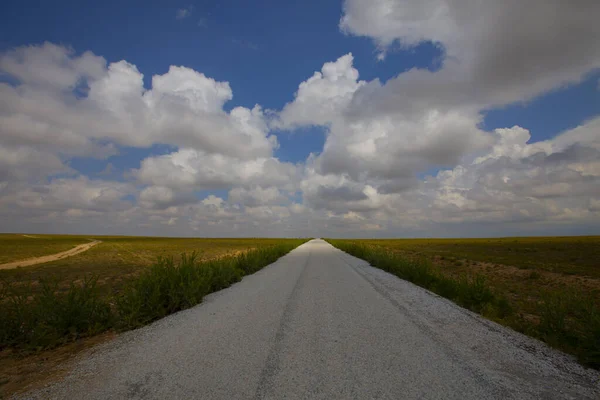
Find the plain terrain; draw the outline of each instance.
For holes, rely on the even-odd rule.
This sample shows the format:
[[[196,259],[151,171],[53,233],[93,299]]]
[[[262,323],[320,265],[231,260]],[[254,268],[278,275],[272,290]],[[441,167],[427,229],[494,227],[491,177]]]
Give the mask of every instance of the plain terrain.
[[[13,261],[55,254],[94,240],[102,241],[90,249],[67,258],[31,266],[0,270],[0,361],[0,395],[14,392],[33,382],[41,382],[55,375],[65,361],[86,348],[114,335],[114,331],[122,331],[139,327],[172,313],[198,304],[206,294],[226,287],[272,262],[305,241],[298,239],[217,239],[93,236],[24,235],[0,235],[0,247],[3,251],[4,261]]]
[[[141,329],[126,333],[82,357],[63,381],[53,386],[28,394],[26,398],[85,398],[89,399],[132,398],[158,399],[185,398],[221,399],[365,399],[369,398],[390,399],[597,399],[600,394],[597,371],[583,368],[570,357],[551,349],[539,342],[484,319],[444,299],[342,252],[321,240],[313,240],[297,248],[276,262],[227,289],[211,295],[201,305],[165,318]]]
[[[380,246],[410,257],[424,257],[437,261],[451,269],[460,266],[457,262],[463,261],[472,263],[479,262],[511,266],[524,270],[535,270],[600,279],[600,236],[573,236],[571,237],[522,237],[467,239],[364,239],[359,241],[364,244]]]
[[[121,290],[126,283],[137,276],[142,271],[156,262],[158,257],[178,257],[183,253],[196,253],[199,260],[204,261],[238,254],[247,250],[269,246],[281,243],[281,239],[244,238],[240,239],[169,238],[146,237],[73,235],[4,234],[0,236],[0,263],[9,262],[48,255],[71,249],[77,245],[87,243],[92,239],[103,241],[85,252],[72,257],[28,267],[0,271],[0,286],[9,282],[25,285],[33,283],[31,289],[33,293],[40,290],[39,281],[46,279],[57,280],[61,289],[67,289],[72,282],[79,281],[86,276],[94,276],[98,278],[97,286],[104,292],[115,293]]]
[[[536,237],[481,239],[406,239],[384,240],[332,240],[334,244],[347,251],[365,251],[366,257],[381,258],[382,263],[402,264],[407,262],[409,267],[427,271],[434,278],[439,275],[446,282],[456,282],[457,290],[447,290],[433,280],[414,278],[423,281],[417,283],[480,313],[493,320],[545,341],[555,347],[578,356],[584,363],[600,368],[600,236],[583,237]],[[487,292],[497,300],[488,302],[483,295]],[[479,284],[472,291],[467,286],[475,283]]]
[[[371,253],[386,257],[394,264],[406,264],[418,277],[423,271],[444,277],[466,292],[468,301],[454,301],[497,322],[545,341],[555,347],[578,356],[588,364],[597,366],[600,355],[600,270],[597,261],[600,257],[600,237],[549,237],[545,238],[353,240],[331,241],[338,246],[367,248]],[[172,283],[191,281],[182,271],[202,271],[202,265],[219,260],[226,262],[210,267],[216,272],[245,270],[242,275],[253,272],[266,264],[265,257],[258,255],[255,262],[243,259],[245,254],[284,245],[291,249],[302,241],[282,239],[215,239],[17,234],[0,236],[0,262],[4,263],[62,252],[93,240],[102,240],[95,247],[71,257],[39,265],[0,271],[0,300],[5,304],[16,299],[17,308],[38,302],[37,315],[45,315],[47,310],[64,308],[68,318],[78,321],[77,315],[98,309],[97,304],[113,309],[127,302],[119,301],[127,291],[134,302],[142,301],[151,312],[144,314],[126,304],[129,328],[142,325],[177,310],[191,306],[202,300],[188,301],[185,293]],[[27,384],[51,379],[74,354],[114,336],[114,322],[101,320],[99,327],[70,333],[73,328],[66,324],[64,340],[53,338],[50,346],[26,344],[26,352],[10,347],[0,351],[0,394],[13,392]],[[239,280],[238,272],[226,276],[206,278],[202,273],[194,279],[202,286],[206,282],[213,282],[196,294],[190,293],[194,300]],[[198,255],[186,269],[178,268],[177,263],[182,253]],[[86,288],[89,277],[95,277],[93,291],[73,292],[73,288]],[[320,257],[322,268],[331,268],[333,257]],[[21,297],[5,297],[7,288],[17,289]],[[307,303],[317,307],[331,300],[326,297]],[[404,279],[415,281],[409,277],[390,271]],[[29,320],[34,327],[40,316]],[[436,287],[424,286],[439,294]],[[58,302],[55,293],[67,302]],[[241,258],[233,264],[225,260]],[[305,263],[316,263],[309,256]],[[145,300],[138,294],[147,291]],[[172,257],[176,264],[167,263]],[[499,304],[503,312],[496,312]],[[488,290],[494,295],[488,299]],[[336,268],[341,275],[344,269]],[[170,271],[180,271],[174,276]],[[53,294],[48,296],[49,286]],[[442,307],[435,302],[431,306]]]
[[[0,264],[57,253],[68,250],[78,245],[88,242],[85,237],[69,235],[49,235],[27,234],[0,234]]]

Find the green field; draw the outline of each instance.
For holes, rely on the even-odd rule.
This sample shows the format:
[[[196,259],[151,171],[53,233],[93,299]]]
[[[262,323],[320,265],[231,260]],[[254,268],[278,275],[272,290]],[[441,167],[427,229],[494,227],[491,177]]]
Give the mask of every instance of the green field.
[[[17,234],[0,234],[0,264],[57,253],[68,250],[80,244],[90,242],[84,236],[61,235],[41,235],[33,234],[29,235]]]
[[[600,236],[586,236],[584,237],[537,237],[473,239],[407,239],[385,240],[361,240],[362,243],[380,246],[412,257],[416,256],[430,258],[475,261],[513,266],[522,269],[532,269],[571,275],[585,276],[600,279]]]
[[[301,239],[215,239],[96,236],[92,238],[103,242],[82,253],[55,261],[31,266],[0,270],[0,318],[4,322],[0,327],[0,349],[13,348],[31,350],[50,348],[84,337],[104,332],[111,329],[122,330],[137,327],[174,312],[198,304],[206,294],[224,288],[267,265],[305,241]],[[87,236],[13,235],[1,235],[0,246],[4,249],[14,248],[11,260],[51,254],[88,242],[91,238]]]
[[[600,236],[582,237],[540,237],[477,239],[454,239],[330,240],[332,244],[356,256],[367,259],[372,264],[429,289],[493,320],[545,341],[555,347],[578,356],[586,364],[600,368]]]
[[[58,280],[61,288],[66,289],[71,283],[92,275],[97,276],[99,289],[106,292],[117,292],[130,280],[156,261],[158,257],[178,257],[183,253],[196,253],[201,261],[237,254],[244,251],[266,247],[285,242],[285,239],[259,239],[253,238],[233,239],[170,238],[113,236],[36,235],[32,238],[21,235],[14,235],[0,234],[1,263],[42,256],[56,253],[67,250],[92,239],[103,241],[86,252],[59,260],[27,267],[4,270],[0,270],[0,286],[7,282],[20,283],[34,282],[33,291],[40,287],[35,284],[44,279]]]
[[[409,239],[387,240],[359,240],[361,244],[381,248],[410,260],[423,260],[431,264],[448,276],[458,277],[474,273],[483,275],[496,290],[501,292],[525,314],[535,315],[536,305],[543,296],[552,291],[566,292],[573,291],[594,297],[600,303],[600,236],[590,236],[588,237],[541,237],[478,239]]]
[[[304,241],[295,239],[218,239],[56,235],[5,235],[0,235],[0,263],[58,253],[94,239],[103,241],[89,250],[68,258],[28,267],[0,270],[0,384],[0,397],[48,374],[49,365],[60,365],[61,359],[94,343],[110,333],[137,327],[181,309],[197,304],[208,293],[225,287],[268,264]],[[584,364],[600,368],[600,236],[592,237],[463,239],[329,240],[335,245],[405,279],[427,288],[495,321],[545,341],[553,346],[577,356]],[[181,253],[196,253],[198,258],[180,263]]]
[[[62,252],[93,239],[103,241],[86,251],[64,259],[32,266],[0,270],[0,382],[0,398],[14,393],[29,384],[43,381],[59,370],[62,362],[88,347],[105,340],[118,332],[139,327],[177,311],[191,307],[201,302],[205,295],[227,287],[273,262],[305,241],[304,239],[220,239],[89,236],[31,235],[36,237],[4,234],[0,236],[3,263]]]

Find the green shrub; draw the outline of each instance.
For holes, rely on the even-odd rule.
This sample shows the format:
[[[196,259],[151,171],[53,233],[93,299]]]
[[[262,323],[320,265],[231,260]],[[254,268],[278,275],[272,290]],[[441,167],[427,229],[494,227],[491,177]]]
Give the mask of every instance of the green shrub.
[[[425,261],[418,262],[407,260],[383,248],[371,247],[350,241],[330,240],[331,244],[352,255],[367,261],[373,266],[382,269],[425,288],[458,304],[528,335],[538,338],[555,347],[575,355],[585,365],[600,369],[600,311],[594,298],[569,290],[546,292],[538,306],[539,323],[532,322],[521,314],[517,315],[506,298],[493,292],[482,275],[467,276],[457,279],[446,276]],[[535,270],[528,275],[528,279],[538,279],[542,276]]]
[[[431,288],[432,291],[443,297],[450,299],[454,299],[458,297],[459,287],[456,281],[446,278],[442,276],[439,276],[435,283]]]
[[[59,292],[55,282],[45,281],[40,282],[42,289],[40,294],[32,299],[27,296],[27,291],[30,286],[18,287],[8,284],[3,284],[4,292],[0,301],[0,348],[11,346],[25,345],[29,348],[44,348],[104,331],[112,325],[113,319],[111,311],[107,302],[101,298],[96,286],[96,278],[85,279],[81,285],[72,284],[66,293]]]
[[[600,368],[600,311],[596,305],[593,298],[570,291],[563,292],[547,292],[544,296],[540,305],[541,320],[534,334],[541,339],[558,348],[563,348],[576,355],[583,364],[596,368]]]
[[[373,266],[382,269],[410,282],[430,290],[467,308],[480,313],[484,309],[491,314],[504,317],[511,311],[506,301],[499,297],[494,295],[487,285],[483,276],[475,275],[457,280],[444,276],[429,263],[424,260],[417,261],[405,259],[384,249],[375,248],[352,242],[331,240],[331,244],[352,255],[365,260]]]
[[[0,283],[0,349],[11,347],[31,350],[53,347],[78,338],[95,334],[111,329],[125,330],[139,327],[177,311],[186,309],[200,303],[206,294],[225,288],[278,259],[306,240],[297,240],[278,245],[252,250],[237,256],[204,262],[200,262],[194,252],[190,255],[182,254],[180,262],[176,264],[173,258],[161,258],[128,285],[122,293],[108,298],[101,296],[96,286],[96,278],[87,278],[80,284],[72,283],[67,291],[60,291],[57,282],[41,281],[42,289],[38,295],[31,297],[33,283],[22,285],[6,282]]]
[[[122,295],[117,301],[117,311],[121,329],[129,329],[138,327],[177,311],[191,307],[201,302],[205,295],[225,288],[238,281],[245,275],[253,273],[276,260],[297,246],[301,242],[292,244],[280,245],[249,251],[236,256],[202,263],[198,262],[196,254],[181,256],[181,262],[177,265],[172,258],[162,258],[127,287]]]
[[[542,337],[547,341],[551,343],[557,341],[566,334],[567,304],[565,297],[557,293],[547,293],[544,297],[541,306],[541,318],[538,329]]]
[[[600,369],[600,310],[592,304],[589,304],[586,311],[584,311],[587,319],[586,328],[583,334],[579,353],[579,357],[582,362],[596,369]]]
[[[497,300],[487,285],[484,277],[480,275],[476,275],[471,278],[463,277],[458,283],[459,288],[457,297],[456,299],[459,304],[474,311],[480,312],[484,307],[495,304]]]
[[[201,268],[197,262],[195,253],[190,256],[183,254],[179,265],[175,264],[173,258],[159,258],[155,264],[145,271],[125,289],[123,294],[117,298],[117,309],[118,319],[122,329],[138,327],[177,311],[187,308],[199,303],[206,294],[210,292],[213,268]]]

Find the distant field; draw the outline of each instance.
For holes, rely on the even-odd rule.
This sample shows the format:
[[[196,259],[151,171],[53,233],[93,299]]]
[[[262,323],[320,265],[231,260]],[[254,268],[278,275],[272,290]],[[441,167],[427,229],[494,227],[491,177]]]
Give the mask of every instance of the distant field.
[[[57,253],[68,250],[80,244],[89,242],[85,237],[81,236],[62,235],[12,234],[0,234],[0,264]]]
[[[196,252],[200,260],[208,260],[235,254],[251,249],[264,247],[285,242],[285,239],[215,239],[193,238],[173,238],[106,236],[37,235],[33,234],[34,238],[21,235],[1,234],[0,241],[0,263],[52,254],[67,250],[93,239],[101,240],[102,242],[84,253],[52,262],[26,267],[0,271],[0,287],[6,281],[27,283],[51,278],[59,281],[61,287],[66,289],[71,282],[80,280],[85,276],[97,276],[99,289],[106,292],[117,292],[129,280],[154,263],[159,256],[178,258],[181,254]]]
[[[331,240],[333,244],[356,255],[361,253],[385,263],[405,260],[432,273],[459,282],[472,281],[478,277],[497,297],[507,301],[511,312],[498,313],[490,307],[479,307],[474,310],[513,328],[544,340],[554,346],[577,355],[588,364],[600,368],[600,236],[582,237],[536,237],[481,239],[405,239],[383,240]],[[445,296],[443,288],[431,281],[431,289]],[[372,250],[366,253],[353,245],[363,246]]]
[[[600,302],[600,235],[589,237],[540,237],[477,239],[408,239],[386,240],[359,240],[360,243],[385,249],[412,260],[424,259],[436,266],[445,274],[452,276],[460,276],[471,273],[483,274],[492,286],[504,294],[523,311],[535,314],[534,310],[540,297],[550,290],[566,291],[570,289],[593,296]]]
[[[452,270],[456,260],[465,260],[514,266],[520,269],[533,269],[572,275],[588,276],[600,280],[600,236],[588,236],[586,237],[532,237],[510,238],[470,239],[406,239],[384,240],[361,240],[362,243],[380,246],[410,256],[420,256],[441,261],[451,259],[455,262],[441,262]]]

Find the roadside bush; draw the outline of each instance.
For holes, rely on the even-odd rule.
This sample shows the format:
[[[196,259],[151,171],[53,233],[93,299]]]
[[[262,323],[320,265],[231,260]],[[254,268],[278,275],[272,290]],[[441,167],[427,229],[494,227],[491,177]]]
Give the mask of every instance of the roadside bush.
[[[19,287],[4,283],[2,296],[0,302],[0,348],[24,345],[30,349],[44,348],[101,332],[112,326],[113,318],[110,308],[107,302],[101,298],[96,286],[96,279],[88,278],[80,285],[72,284],[66,292],[59,292],[56,282],[44,281],[40,282],[42,289],[40,294],[31,299],[27,295],[29,286]]]
[[[0,288],[0,350],[9,347],[30,350],[50,348],[79,338],[96,334],[111,329],[127,330],[139,327],[177,311],[189,308],[200,303],[205,295],[227,287],[240,280],[245,275],[253,273],[276,260],[304,242],[304,239],[249,251],[237,256],[202,262],[194,252],[190,255],[182,254],[180,262],[176,263],[173,258],[160,258],[125,288],[122,293],[106,297],[98,291],[95,278],[86,278],[81,284],[72,283],[67,291],[59,289],[57,282],[41,281],[42,290],[37,295],[31,296],[33,282],[28,285],[1,282]]]
[[[568,308],[566,296],[556,293],[547,293],[544,297],[541,306],[541,318],[538,327],[538,331],[543,339],[549,343],[554,343],[560,341],[566,334],[566,324]]]
[[[476,275],[470,278],[464,277],[458,281],[459,289],[458,295],[456,296],[456,300],[463,306],[477,312],[481,312],[484,307],[497,304],[498,300],[487,285],[484,277],[480,275]]]
[[[122,295],[116,301],[119,328],[126,329],[138,327],[177,311],[188,308],[201,302],[202,298],[211,290],[212,268],[200,268],[194,252],[191,256],[181,255],[181,262],[177,265],[172,257],[168,258],[159,258],[155,264],[145,271],[125,289]]]
[[[540,307],[541,321],[534,331],[534,335],[556,347],[564,349],[576,355],[583,364],[600,369],[600,311],[594,302],[593,298],[569,291],[563,292],[547,292],[543,298]]]
[[[451,300],[460,305],[528,335],[538,338],[553,346],[576,356],[582,364],[595,368],[600,370],[600,310],[592,297],[570,290],[547,292],[538,304],[539,323],[525,318],[521,313],[517,315],[506,298],[493,291],[481,275],[464,276],[458,279],[446,276],[425,261],[414,261],[405,259],[383,248],[367,246],[352,241],[330,240],[332,245],[352,255],[367,261],[373,266],[384,270]],[[534,271],[529,276],[531,280],[541,277],[539,273]]]
[[[365,260],[373,266],[384,270],[451,300],[464,307],[474,311],[479,312],[485,309],[487,314],[504,317],[512,311],[505,300],[493,294],[489,288],[483,276],[475,275],[456,280],[443,275],[424,260],[417,261],[413,260],[408,260],[388,251],[351,242],[331,240],[331,244],[352,255]]]
[[[584,332],[582,339],[580,354],[579,359],[585,364],[597,369],[600,369],[600,310],[592,305],[589,305],[587,310],[585,312],[588,318],[587,328]]]
[[[303,242],[273,246],[249,251],[233,257],[226,258],[204,262],[199,262],[195,253],[189,256],[182,254],[180,263],[176,264],[172,258],[161,258],[151,268],[147,270],[136,280],[131,283],[117,300],[117,312],[120,329],[130,329],[138,327],[177,311],[189,308],[201,302],[205,295],[225,288],[238,281],[245,275],[253,273],[276,260]]]

